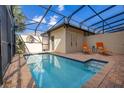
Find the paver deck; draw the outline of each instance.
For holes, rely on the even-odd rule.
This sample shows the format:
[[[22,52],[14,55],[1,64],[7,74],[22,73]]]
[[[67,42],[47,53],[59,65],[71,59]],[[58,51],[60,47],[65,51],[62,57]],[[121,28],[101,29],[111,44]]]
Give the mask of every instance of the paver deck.
[[[124,55],[116,55],[108,56],[97,54],[89,54],[91,55],[80,53],[82,52],[77,52],[79,53],[72,53],[68,54],[56,53],[57,54],[68,57],[79,60],[85,61],[92,58],[95,59],[107,61],[109,62],[109,65],[105,67],[102,71],[95,76],[84,86],[82,87],[92,87],[109,88],[120,88],[124,87]],[[30,88],[35,87],[35,83],[32,78],[31,74],[27,66],[25,58],[23,56],[16,54],[12,61],[12,62],[7,71],[4,78],[4,85],[3,83],[2,87],[14,87],[23,88],[27,87]]]

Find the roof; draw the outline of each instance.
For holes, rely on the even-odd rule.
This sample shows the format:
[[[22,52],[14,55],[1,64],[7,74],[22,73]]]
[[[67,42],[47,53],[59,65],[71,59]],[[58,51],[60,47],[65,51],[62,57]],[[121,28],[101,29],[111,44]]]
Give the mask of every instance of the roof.
[[[96,33],[91,32],[81,28],[75,26],[67,23],[63,23],[59,25],[41,34],[45,34],[51,32],[64,26],[69,27],[71,27],[82,31],[95,34]]]

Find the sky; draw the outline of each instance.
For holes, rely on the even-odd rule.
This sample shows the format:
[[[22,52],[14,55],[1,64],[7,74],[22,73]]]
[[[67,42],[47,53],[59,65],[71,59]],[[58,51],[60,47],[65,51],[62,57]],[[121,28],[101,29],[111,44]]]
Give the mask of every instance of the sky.
[[[22,11],[26,17],[27,18],[25,22],[27,22],[24,24],[31,24],[29,23],[39,22],[41,18],[42,18],[46,11],[46,9],[44,9],[50,7],[47,5],[42,6],[44,7],[46,8],[41,8],[43,7],[36,5],[22,5],[21,7]],[[54,25],[61,19],[63,18],[63,17],[57,14],[50,11],[49,11],[43,20],[41,24],[38,28],[37,31],[40,32],[44,32],[51,28]],[[55,11],[68,17],[70,15],[76,10],[82,6],[80,5],[52,5],[51,10]],[[80,22],[96,14],[87,6],[86,6],[72,16],[72,19],[77,20],[75,21]],[[116,14],[124,11],[124,6],[116,6],[112,8],[101,14],[99,15],[104,19],[105,19],[112,16]],[[87,26],[89,26],[97,22],[101,21],[101,19],[97,16],[83,23],[82,26],[83,29],[88,29]],[[105,6],[97,5],[91,5],[92,8],[98,13],[103,10],[109,7],[111,6],[103,5]],[[29,33],[35,32],[33,31],[35,30],[31,30],[31,29],[35,29],[38,24],[34,24],[30,25],[27,25],[26,27],[27,29],[23,32],[24,34]],[[108,23],[111,22],[124,18],[124,15],[123,15],[116,18],[112,18],[114,19],[108,20],[107,24]],[[76,26],[79,26],[79,23],[77,23],[72,20],[70,20],[70,23]],[[95,28],[103,25],[103,23],[99,24],[94,27],[91,27],[91,31]],[[61,23],[65,20],[63,20],[58,23],[59,24]],[[112,26],[113,26],[118,24],[112,24]],[[105,26],[105,28],[110,28],[107,26]],[[95,31],[102,29],[102,28],[98,29]],[[30,29],[28,29],[29,27]],[[35,21],[32,21],[33,20]]]

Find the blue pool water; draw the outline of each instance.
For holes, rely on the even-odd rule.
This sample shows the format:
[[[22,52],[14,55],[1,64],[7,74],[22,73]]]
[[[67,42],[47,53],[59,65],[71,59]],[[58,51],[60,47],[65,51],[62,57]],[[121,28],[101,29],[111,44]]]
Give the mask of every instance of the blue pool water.
[[[76,88],[80,87],[85,84],[89,80],[99,71],[104,67],[105,63],[103,62],[99,62],[95,60],[92,60],[88,62],[82,62],[75,60],[70,59],[51,54],[40,54],[36,55],[32,55],[26,56],[27,60],[27,63],[31,72],[33,78],[36,84],[36,87],[51,88]]]

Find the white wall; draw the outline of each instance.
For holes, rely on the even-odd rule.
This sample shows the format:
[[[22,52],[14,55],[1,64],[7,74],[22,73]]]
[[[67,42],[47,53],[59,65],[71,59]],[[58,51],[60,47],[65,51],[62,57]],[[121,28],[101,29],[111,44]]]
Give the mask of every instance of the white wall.
[[[65,26],[62,27],[55,30],[50,33],[50,36],[54,36],[54,45],[55,49],[53,51],[54,52],[69,53],[82,51],[82,46],[84,35],[83,37],[84,33],[82,30],[79,30],[71,27],[65,28],[63,27]],[[52,46],[51,39],[50,42],[50,51],[52,51]],[[71,46],[71,42],[72,40],[72,44]]]
[[[52,50],[52,45],[51,40],[50,41],[50,51],[57,52],[65,53],[66,52],[66,48],[65,45],[66,47],[65,42],[66,37],[65,36],[65,32],[66,32],[64,27],[61,27],[57,29],[51,32],[50,31],[50,40],[51,38],[51,36],[54,36],[54,50]]]
[[[101,42],[102,41],[107,49],[109,49],[111,52],[119,54],[124,54],[124,31],[121,32],[109,33],[96,35],[88,36],[85,38],[88,42],[90,46],[91,47],[97,43],[95,42]]]
[[[40,36],[32,36],[35,38],[34,43],[28,43],[26,40],[26,39],[28,35],[20,35],[25,43],[26,47],[25,45],[26,53],[41,53],[42,51],[42,42],[41,44],[42,40],[42,37]],[[38,37],[39,37],[39,38],[38,39]]]
[[[84,36],[84,32],[81,30],[76,29],[76,28],[69,27],[67,28],[66,29],[66,53],[77,52],[82,51],[82,45]]]

